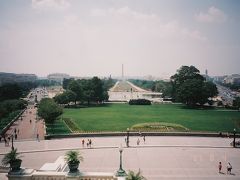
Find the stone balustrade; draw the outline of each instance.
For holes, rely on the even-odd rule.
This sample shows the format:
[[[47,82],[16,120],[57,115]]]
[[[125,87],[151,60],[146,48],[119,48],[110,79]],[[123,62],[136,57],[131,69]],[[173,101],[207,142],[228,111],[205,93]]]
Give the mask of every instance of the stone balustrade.
[[[125,178],[119,177],[115,177],[114,173],[100,172],[79,172],[75,173],[61,172],[43,171],[44,172],[31,169],[21,169],[20,171],[16,172],[9,172],[8,175],[7,174],[9,180],[125,180]]]

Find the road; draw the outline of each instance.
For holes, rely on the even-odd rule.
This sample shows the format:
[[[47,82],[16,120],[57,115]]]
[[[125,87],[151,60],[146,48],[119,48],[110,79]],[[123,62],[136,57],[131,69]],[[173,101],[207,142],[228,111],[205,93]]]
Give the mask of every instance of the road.
[[[140,168],[143,174],[148,180],[171,179],[203,179],[207,180],[218,179],[240,179],[240,149],[235,149],[229,146],[229,143],[233,140],[228,138],[213,138],[191,137],[146,137],[146,141],[144,145],[142,138],[139,146],[136,145],[138,137],[130,137],[130,148],[124,147],[123,156],[123,168],[126,170],[132,170],[136,171]],[[74,149],[80,150],[85,160],[80,165],[80,171],[103,172],[115,172],[119,166],[119,153],[118,148],[121,144],[125,146],[124,137],[107,137],[99,138],[92,138],[93,144],[92,148],[81,147],[81,138],[76,138],[36,141],[19,141],[14,144],[23,156],[23,166],[25,167],[39,169],[44,163],[53,162],[60,156],[64,154],[67,150]],[[229,161],[233,167],[233,175],[226,175],[226,166]],[[4,153],[8,152],[10,148],[0,144],[0,160]],[[221,161],[223,165],[223,174],[218,174],[218,163]]]
[[[218,84],[216,84],[219,94],[219,95],[222,99],[223,100],[223,104],[225,104],[232,105],[234,98],[235,100],[235,96],[234,94],[229,88],[222,86]]]

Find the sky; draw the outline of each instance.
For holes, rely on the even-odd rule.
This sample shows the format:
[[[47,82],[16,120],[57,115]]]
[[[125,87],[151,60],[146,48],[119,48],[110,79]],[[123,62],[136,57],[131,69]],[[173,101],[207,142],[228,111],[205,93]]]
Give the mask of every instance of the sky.
[[[75,76],[121,76],[121,68],[124,63],[124,74],[128,76],[139,76],[170,77],[183,65],[193,65],[203,73],[207,69],[210,76],[240,73],[240,1],[236,0],[132,0],[9,0],[0,2],[0,72],[27,73],[33,73],[39,76],[46,76],[50,73],[60,72]]]

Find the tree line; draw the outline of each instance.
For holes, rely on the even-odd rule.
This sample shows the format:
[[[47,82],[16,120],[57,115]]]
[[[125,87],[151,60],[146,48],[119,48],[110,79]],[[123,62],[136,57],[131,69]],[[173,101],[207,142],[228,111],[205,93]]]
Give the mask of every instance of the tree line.
[[[156,81],[138,80],[130,80],[132,83],[145,89],[151,90],[155,92],[161,92],[164,99],[165,98],[171,97],[174,102],[180,102],[185,104],[188,106],[203,105],[208,102],[210,102],[210,98],[211,98],[217,95],[218,93],[216,85],[211,81],[210,81],[200,74],[200,72],[196,67],[192,66],[183,66],[179,69],[178,69],[176,73],[172,76],[168,82],[160,80]]]
[[[63,82],[63,87],[65,90],[63,93],[58,95],[54,97],[54,100],[59,104],[68,104],[68,106],[70,102],[74,102],[75,104],[80,103],[82,104],[87,103],[88,106],[92,103],[101,103],[108,100],[108,93],[107,93],[109,85],[113,85],[113,80],[111,79],[106,80],[102,80],[97,77],[94,77],[90,79],[80,79],[76,80],[72,79],[64,79]]]
[[[27,102],[21,99],[20,98],[24,96],[28,89],[26,83],[20,84],[12,83],[14,84],[4,84],[1,86],[0,87],[0,130],[4,128],[14,117],[19,111],[23,109],[27,106]]]

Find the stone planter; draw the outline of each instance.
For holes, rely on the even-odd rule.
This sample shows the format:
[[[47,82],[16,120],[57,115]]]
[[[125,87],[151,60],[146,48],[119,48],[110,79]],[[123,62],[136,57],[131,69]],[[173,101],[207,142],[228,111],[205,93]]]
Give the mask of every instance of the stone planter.
[[[17,159],[15,160],[10,162],[10,165],[11,171],[19,171],[21,166],[22,160],[21,159]]]
[[[68,162],[69,172],[72,173],[79,171],[78,170],[78,169],[80,162],[79,161],[75,162],[70,162],[72,161]]]

